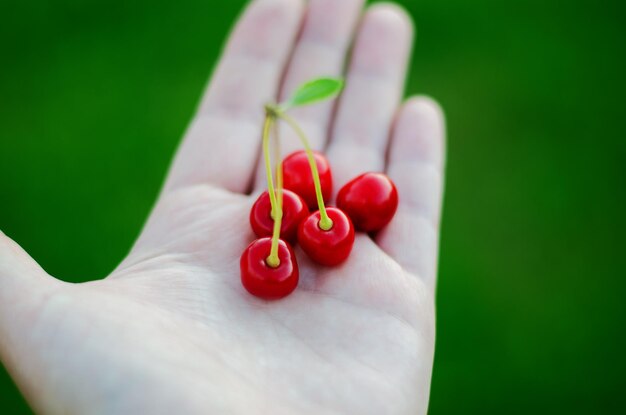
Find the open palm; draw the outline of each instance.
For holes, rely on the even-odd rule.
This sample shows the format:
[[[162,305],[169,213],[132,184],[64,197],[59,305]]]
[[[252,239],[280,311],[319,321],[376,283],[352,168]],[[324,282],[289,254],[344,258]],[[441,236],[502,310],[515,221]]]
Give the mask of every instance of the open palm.
[[[50,277],[12,241],[0,235],[0,356],[31,405],[41,413],[312,413],[370,414],[426,412],[434,347],[434,291],[443,164],[443,119],[437,106],[429,98],[415,97],[400,105],[406,64],[412,39],[410,19],[394,5],[378,4],[361,15],[362,0],[257,0],[249,6],[234,31],[198,111],[179,150],[161,196],[131,253],[107,279],[81,284],[66,284]],[[264,103],[285,96],[298,84],[312,77],[341,75],[348,49],[355,39],[346,77],[346,89],[337,104],[327,103],[292,111],[317,149],[326,151],[338,186],[364,171],[385,171],[397,184],[401,206],[391,224],[376,236],[358,235],[350,259],[338,267],[326,268],[313,265],[300,250],[296,250],[301,274],[298,289],[285,299],[269,302],[250,296],[239,282],[239,256],[254,238],[248,223],[249,209],[265,181],[258,163]],[[299,142],[286,131],[282,132],[285,153],[294,149]]]

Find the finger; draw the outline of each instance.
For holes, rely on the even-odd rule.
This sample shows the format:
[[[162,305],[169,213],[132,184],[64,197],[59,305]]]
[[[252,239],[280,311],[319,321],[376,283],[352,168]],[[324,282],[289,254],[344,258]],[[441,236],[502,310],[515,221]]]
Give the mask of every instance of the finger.
[[[443,178],[445,129],[443,113],[437,103],[427,97],[419,97],[408,100],[400,110],[396,121],[390,146],[387,173],[397,186],[399,195],[399,205],[398,210],[392,221],[377,237],[378,245],[407,270],[419,276],[433,287],[436,278],[440,215],[443,189]]]
[[[280,97],[281,101],[287,99],[300,84],[314,78],[325,76],[334,77],[341,76],[346,56],[363,4],[363,0],[310,0],[306,14],[301,35],[286,73]],[[313,148],[322,149],[325,144],[334,106],[334,101],[326,101],[315,105],[294,109],[289,112],[299,123],[307,134]],[[281,128],[281,152],[282,156],[302,147],[296,135],[288,128]],[[265,187],[265,176],[261,162],[257,170],[256,183],[257,189]]]
[[[0,359],[21,387],[25,378],[36,378],[29,375],[26,362],[33,358],[26,352],[32,345],[30,339],[40,311],[45,301],[55,287],[64,284],[49,276],[14,242],[0,232]]]
[[[248,190],[258,155],[264,103],[275,100],[282,73],[298,32],[304,8],[302,0],[255,0],[246,10],[233,32],[202,101],[198,112],[187,131],[182,145],[177,154],[166,185],[166,191],[174,188],[201,183],[210,183],[239,193]]]
[[[371,7],[365,14],[356,41],[347,80],[346,88],[340,102],[336,121],[327,153],[332,166],[337,189],[353,177],[366,171],[382,171],[389,132],[393,117],[402,95],[413,33],[411,20],[403,10],[397,6],[383,3]]]

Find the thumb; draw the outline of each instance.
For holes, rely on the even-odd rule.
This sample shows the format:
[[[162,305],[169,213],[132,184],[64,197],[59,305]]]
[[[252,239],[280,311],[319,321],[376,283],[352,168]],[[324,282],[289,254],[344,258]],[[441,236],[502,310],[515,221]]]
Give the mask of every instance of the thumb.
[[[63,284],[50,276],[17,244],[0,231],[0,359],[14,378],[18,381],[24,378],[25,373],[18,373],[24,368],[19,362],[28,361],[28,356],[24,355],[29,348],[31,330],[36,323],[39,313],[46,299],[55,288]]]

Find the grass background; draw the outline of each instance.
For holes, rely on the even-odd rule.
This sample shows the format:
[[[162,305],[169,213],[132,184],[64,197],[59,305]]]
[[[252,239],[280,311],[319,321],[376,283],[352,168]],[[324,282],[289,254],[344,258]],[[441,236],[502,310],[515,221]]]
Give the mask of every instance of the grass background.
[[[473,0],[401,0],[415,18],[419,37],[408,82],[408,93],[428,93],[442,101],[449,121],[449,152],[438,293],[438,337],[430,414],[482,413],[489,414],[617,413],[625,409],[625,276],[626,151],[624,117],[626,21],[624,3],[616,0]],[[170,160],[231,25],[245,1],[241,0],[181,0],[174,2],[57,0],[1,3],[0,12],[0,228],[30,252],[50,273],[70,282],[104,277],[128,251],[155,199]],[[30,412],[7,374],[0,371],[0,411],[11,415]]]

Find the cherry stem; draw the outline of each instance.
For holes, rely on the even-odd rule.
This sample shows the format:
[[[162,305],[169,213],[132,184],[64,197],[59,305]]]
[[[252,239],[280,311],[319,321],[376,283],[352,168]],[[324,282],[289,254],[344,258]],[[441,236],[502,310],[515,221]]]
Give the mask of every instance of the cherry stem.
[[[273,268],[280,266],[280,260],[278,256],[278,244],[280,235],[280,231],[282,219],[282,200],[280,204],[276,201],[276,192],[273,180],[271,162],[271,158],[269,152],[269,140],[271,128],[275,120],[275,116],[268,112],[265,119],[262,138],[263,142],[263,150],[266,174],[267,176],[268,191],[270,200],[272,216],[274,220],[274,224],[270,254],[266,259],[267,265]],[[282,199],[282,190],[279,191]]]
[[[282,210],[283,204],[283,176],[282,163],[280,151],[280,140],[278,124],[277,122],[273,122],[274,132],[274,146],[273,150],[274,155],[274,159],[277,160],[276,171],[276,179],[279,198],[278,199],[278,204]]]
[[[319,225],[320,229],[327,231],[333,228],[333,222],[327,214],[321,189],[319,174],[313,152],[308,140],[304,132],[293,118],[276,107],[269,107],[268,113],[274,114],[285,121],[296,133],[300,139],[304,147],[307,154],[314,183],[317,202],[320,213],[320,220]]]

